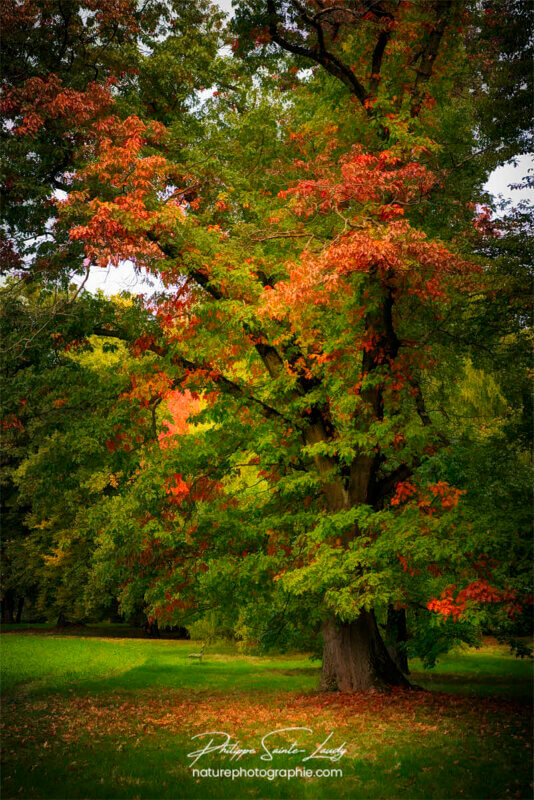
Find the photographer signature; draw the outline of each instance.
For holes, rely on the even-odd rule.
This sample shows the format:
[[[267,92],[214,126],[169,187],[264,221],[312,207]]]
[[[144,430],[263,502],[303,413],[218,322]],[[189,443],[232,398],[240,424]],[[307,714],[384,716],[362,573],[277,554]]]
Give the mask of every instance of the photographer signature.
[[[187,754],[188,759],[192,759],[190,767],[194,765],[203,757],[210,754],[217,753],[230,756],[231,761],[238,761],[244,756],[260,753],[260,759],[264,761],[273,761],[274,757],[282,755],[288,756],[300,755],[302,763],[312,760],[326,760],[332,762],[337,762],[347,753],[346,742],[335,748],[331,746],[332,731],[311,753],[307,748],[301,746],[297,736],[289,745],[277,743],[276,736],[285,733],[298,731],[313,734],[313,729],[302,727],[288,727],[269,732],[262,737],[260,744],[260,751],[255,748],[245,748],[227,732],[219,731],[211,731],[199,733],[192,737],[192,740],[209,738],[199,749]]]

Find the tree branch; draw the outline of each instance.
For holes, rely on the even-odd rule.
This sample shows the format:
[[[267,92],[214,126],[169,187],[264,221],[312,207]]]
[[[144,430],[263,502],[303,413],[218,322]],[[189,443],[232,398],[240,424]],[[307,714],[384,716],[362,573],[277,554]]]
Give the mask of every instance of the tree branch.
[[[385,49],[390,37],[390,33],[386,31],[382,31],[379,35],[372,57],[370,88],[370,94],[375,95],[378,89],[380,78],[380,73]]]
[[[453,0],[435,0],[434,5],[436,17],[436,21],[421,55],[421,64],[417,71],[416,77],[413,88],[413,93],[411,107],[411,116],[415,117],[419,114],[422,102],[423,95],[422,90],[423,85],[429,81],[432,74],[434,63],[438,54],[442,38],[446,28]]]
[[[266,418],[278,418],[291,425],[296,425],[295,421],[286,417],[279,411],[247,391],[242,386],[223,375],[222,373],[218,374],[208,365],[193,362],[182,356],[174,355],[172,359],[174,364],[192,372],[200,371],[208,373],[209,379],[224,389],[226,393],[236,397],[240,397],[251,401],[258,405]],[[92,331],[93,335],[104,337],[116,338],[122,341],[128,342],[132,339],[123,331],[109,329],[97,326]],[[162,357],[168,354],[168,349],[156,343],[151,343],[146,349]],[[173,381],[173,386],[177,387],[181,381]]]
[[[343,82],[358,99],[363,107],[368,96],[367,92],[354,73],[333,54],[325,48],[323,31],[319,23],[315,22],[306,15],[306,20],[317,30],[319,49],[310,49],[289,41],[282,36],[278,28],[279,20],[274,0],[267,0],[267,8],[269,16],[269,31],[272,41],[287,51],[312,60],[320,64],[331,74]],[[302,7],[294,0],[294,4],[302,15]]]
[[[384,499],[391,493],[399,482],[403,481],[412,476],[415,469],[419,464],[417,463],[411,466],[407,464],[402,464],[390,474],[383,478],[375,482],[373,489],[373,504],[381,504]]]

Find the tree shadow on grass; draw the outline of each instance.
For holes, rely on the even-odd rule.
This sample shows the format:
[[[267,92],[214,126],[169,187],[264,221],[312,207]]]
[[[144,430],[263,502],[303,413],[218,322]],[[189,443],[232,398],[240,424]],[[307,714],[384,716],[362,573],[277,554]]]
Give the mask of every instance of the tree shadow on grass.
[[[515,699],[526,702],[532,702],[533,694],[532,680],[525,678],[520,678],[516,676],[477,674],[414,672],[410,677],[412,681],[426,689],[432,691],[472,696],[502,697],[508,699]]]
[[[319,669],[315,667],[290,669],[268,666],[252,665],[241,662],[234,664],[226,662],[215,662],[210,664],[209,661],[186,663],[182,660],[174,664],[163,664],[149,661],[113,675],[104,675],[95,679],[83,679],[69,685],[65,684],[60,691],[71,691],[74,685],[77,693],[97,694],[112,691],[135,692],[142,690],[166,689],[171,690],[187,690],[193,692],[248,692],[255,691],[265,693],[282,691],[299,692],[316,689],[319,681]]]

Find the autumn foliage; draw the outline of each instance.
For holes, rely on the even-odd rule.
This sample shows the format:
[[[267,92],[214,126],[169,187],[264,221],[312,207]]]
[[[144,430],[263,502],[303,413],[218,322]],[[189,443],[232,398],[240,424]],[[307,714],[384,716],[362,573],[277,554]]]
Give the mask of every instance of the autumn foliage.
[[[375,637],[372,652],[384,647],[376,621],[393,610],[421,614],[433,630],[455,623],[485,624],[489,607],[499,620],[515,618],[530,603],[518,555],[506,557],[488,521],[471,506],[468,471],[453,467],[471,431],[450,421],[464,400],[459,385],[481,331],[481,303],[507,294],[507,281],[490,286],[491,259],[485,253],[504,239],[477,196],[493,162],[475,159],[481,68],[471,45],[483,26],[475,10],[451,2],[303,3],[240,3],[230,29],[223,29],[222,14],[205,2],[85,2],[66,18],[53,0],[6,4],[5,29],[20,60],[37,48],[31,29],[66,44],[52,59],[39,49],[34,74],[7,73],[0,105],[9,122],[5,134],[20,174],[8,174],[9,217],[2,248],[10,272],[66,291],[65,309],[52,308],[62,327],[35,356],[41,366],[66,358],[111,388],[84,435],[94,472],[77,456],[71,501],[74,508],[60,535],[75,521],[85,493],[92,497],[80,528],[91,545],[87,603],[99,606],[101,593],[127,613],[142,612],[164,624],[180,624],[210,608],[226,608],[232,625],[258,638],[286,625],[294,637],[320,628],[334,650],[338,632]],[[104,303],[69,288],[69,268],[88,278],[91,269],[127,266],[155,281],[153,293]],[[389,674],[330,678],[352,690],[405,681],[391,661]],[[83,381],[66,387],[61,382],[50,408],[68,413],[83,395]],[[19,447],[28,419],[11,408],[1,424]],[[37,527],[53,517],[44,499],[32,522]],[[83,362],[102,339],[101,363]],[[25,481],[39,459],[31,461],[14,479]],[[475,433],[482,449],[487,431]],[[232,41],[233,57],[221,49]],[[299,620],[289,624],[287,607]],[[521,340],[519,314],[514,335]]]

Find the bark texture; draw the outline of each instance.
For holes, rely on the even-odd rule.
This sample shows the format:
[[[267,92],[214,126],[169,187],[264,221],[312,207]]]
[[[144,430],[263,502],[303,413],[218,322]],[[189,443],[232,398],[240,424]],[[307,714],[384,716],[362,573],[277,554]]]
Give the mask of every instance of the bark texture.
[[[392,686],[410,687],[410,683],[392,660],[380,635],[373,611],[362,611],[357,620],[349,623],[343,623],[333,617],[327,619],[323,626],[324,652],[320,690],[325,691],[358,692],[383,691]]]

